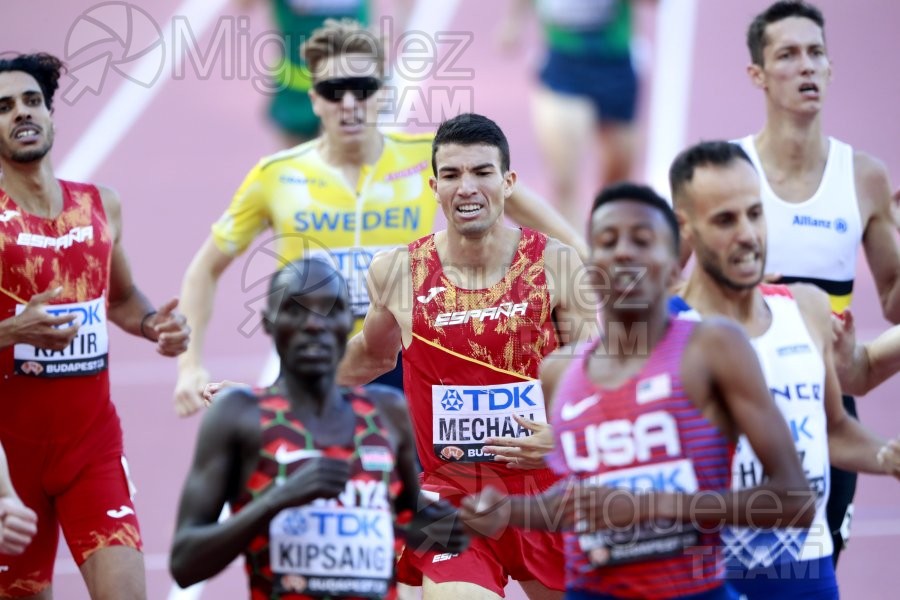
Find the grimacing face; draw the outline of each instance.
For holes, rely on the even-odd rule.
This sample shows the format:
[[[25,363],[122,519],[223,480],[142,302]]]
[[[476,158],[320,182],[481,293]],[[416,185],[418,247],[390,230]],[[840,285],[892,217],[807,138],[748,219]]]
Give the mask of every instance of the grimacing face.
[[[736,159],[726,166],[702,166],[695,169],[693,178],[685,187],[685,193],[689,195],[691,210],[687,212],[687,226],[683,228],[685,238],[693,247],[698,265],[722,286],[734,290],[751,289],[760,283],[764,275],[766,256],[766,226],[761,198],[759,177],[753,167],[746,160]]]
[[[54,137],[54,129],[51,114],[46,105],[41,88],[36,80],[30,74],[20,71],[7,71],[0,74],[0,157],[13,162],[26,163],[42,159],[52,148]]]
[[[497,147],[482,144],[464,145],[452,143],[440,144],[435,154],[436,175],[429,180],[431,187],[447,218],[448,226],[466,237],[481,237],[501,222],[506,199],[511,195],[516,179],[515,171],[502,172],[500,151]]]

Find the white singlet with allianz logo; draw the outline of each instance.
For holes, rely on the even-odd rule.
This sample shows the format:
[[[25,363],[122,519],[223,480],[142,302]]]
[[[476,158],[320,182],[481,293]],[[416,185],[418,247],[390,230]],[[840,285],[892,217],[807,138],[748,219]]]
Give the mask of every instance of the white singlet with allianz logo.
[[[817,285],[834,298],[844,298],[832,306],[835,310],[843,310],[849,303],[863,231],[855,185],[853,147],[833,138],[829,138],[829,149],[826,166],[819,187],[809,199],[801,202],[788,202],[777,196],[768,181],[751,135],[737,141],[750,157],[761,179],[761,192],[768,233],[766,267],[766,273],[778,273],[792,281],[808,281]]]
[[[494,460],[493,455],[484,456],[482,450],[488,437],[524,437],[532,433],[515,421],[512,415],[519,415],[529,420],[542,423],[547,423],[545,404],[541,386],[537,380],[515,383],[475,386],[452,386],[432,385],[433,437],[435,454],[445,460],[467,462],[490,462]]]
[[[726,528],[721,535],[726,547],[726,559],[733,564],[736,560],[745,568],[767,567],[776,563],[810,560],[830,556],[834,550],[825,512],[830,486],[830,471],[824,393],[825,369],[822,355],[811,337],[796,302],[782,286],[764,294],[772,316],[772,324],[764,334],[751,340],[758,357],[772,396],[788,424],[810,487],[816,494],[816,512],[811,528],[790,528],[771,530],[755,528]],[[738,490],[761,484],[764,476],[762,466],[745,437],[741,436],[738,441],[732,468],[732,488]]]
[[[84,302],[47,305],[44,310],[52,316],[74,315],[73,325],[78,325],[78,332],[67,347],[58,351],[43,349],[24,343],[14,345],[14,365],[16,374],[37,377],[59,377],[92,375],[105,370],[107,366],[109,344],[105,296]],[[19,303],[16,307],[16,315],[21,314],[27,306]]]

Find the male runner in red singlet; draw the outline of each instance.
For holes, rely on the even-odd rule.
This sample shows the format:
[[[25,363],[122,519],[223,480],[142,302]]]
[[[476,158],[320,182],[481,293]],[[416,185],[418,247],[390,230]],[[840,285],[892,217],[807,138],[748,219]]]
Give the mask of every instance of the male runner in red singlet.
[[[121,243],[121,210],[118,196],[109,189],[55,179],[49,153],[55,136],[50,110],[62,65],[53,55],[37,54],[0,59],[0,416],[0,441],[6,448],[12,479],[23,502],[38,514],[38,533],[28,550],[19,557],[0,557],[0,597],[49,597],[60,524],[93,598],[141,599],[145,596],[140,534],[131,498],[118,417],[110,398],[108,370],[108,320],[131,334],[149,338],[163,355],[174,356],[186,350],[189,331],[182,316],[172,312],[178,300],[171,300],[156,311],[135,285]]]
[[[442,552],[458,552],[466,546],[466,538],[454,517],[456,512],[449,504],[420,502],[412,434],[402,395],[386,385],[351,390],[338,388],[335,382],[337,365],[344,353],[353,322],[348,286],[338,271],[322,259],[308,258],[290,264],[273,277],[263,326],[271,336],[280,359],[280,377],[271,387],[257,390],[236,386],[221,394],[204,417],[193,464],[183,491],[170,567],[177,583],[186,586],[213,576],[244,552],[252,600],[352,597],[383,598],[392,595],[395,563],[394,522],[397,514],[411,515],[406,543],[414,547],[440,548]],[[225,502],[230,502],[234,516],[220,523],[217,519]]]
[[[392,368],[402,347],[405,386],[423,470],[423,488],[455,502],[489,483],[512,493],[535,493],[551,485],[556,477],[539,461],[537,469],[525,471],[507,467],[504,461],[494,461],[485,448],[495,436],[525,436],[546,422],[546,407],[537,378],[539,361],[559,345],[587,338],[596,332],[595,300],[591,291],[576,296],[576,277],[584,271],[575,250],[532,230],[508,228],[502,219],[505,200],[512,194],[517,174],[509,168],[509,148],[504,134],[494,122],[480,115],[464,114],[442,123],[434,140],[431,186],[448,220],[448,230],[421,238],[404,248],[378,255],[371,265],[369,287],[372,304],[361,333],[352,339],[340,372],[344,383],[361,384]],[[562,589],[561,541],[556,535],[509,531],[497,540],[477,540],[464,555],[421,553],[408,546],[400,561],[400,582],[423,585],[425,598],[500,598],[509,577],[518,580],[530,598],[556,598]]]
[[[649,187],[621,183],[603,190],[594,203],[590,232],[590,272],[602,299],[602,338],[555,352],[545,360],[541,375],[546,397],[551,398],[555,446],[548,459],[557,473],[572,476],[539,497],[505,497],[494,488],[464,500],[462,515],[470,527],[487,534],[506,526],[566,529],[566,598],[583,599],[643,598],[708,600],[734,598],[724,583],[718,527],[726,523],[752,523],[761,527],[782,523],[809,524],[813,513],[812,499],[786,425],[770,396],[748,339],[735,324],[722,320],[697,323],[673,319],[668,314],[667,291],[678,275],[678,226],[670,206]],[[751,490],[728,492],[734,442],[741,431],[759,451],[770,479]]]

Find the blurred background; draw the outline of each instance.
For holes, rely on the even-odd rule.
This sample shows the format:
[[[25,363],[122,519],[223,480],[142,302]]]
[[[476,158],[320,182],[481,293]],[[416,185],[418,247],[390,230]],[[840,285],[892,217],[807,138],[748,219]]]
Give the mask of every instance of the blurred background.
[[[0,9],[0,51],[49,51],[67,60],[72,71],[62,80],[55,110],[57,132],[53,158],[59,177],[101,183],[117,190],[123,200],[124,244],[139,285],[157,304],[178,293],[186,266],[250,168],[261,157],[284,147],[281,132],[268,118],[267,68],[277,64],[279,41],[268,0],[143,0],[139,3],[36,0],[4,0]],[[401,93],[385,106],[384,125],[412,131],[433,129],[445,118],[462,111],[476,111],[497,120],[510,139],[513,167],[523,182],[552,198],[551,175],[539,149],[529,103],[545,46],[534,17],[524,20],[519,44],[503,44],[503,24],[512,0],[373,1],[373,28],[383,30],[395,46],[388,56],[401,56],[404,30],[417,31],[409,55],[430,57],[431,63],[405,62],[388,83]],[[633,177],[653,183],[666,196],[665,170],[679,148],[702,139],[735,138],[761,129],[765,102],[746,76],[745,28],[752,17],[770,3],[766,0],[635,0],[632,49],[641,84]],[[182,592],[173,587],[166,566],[177,501],[192,452],[200,416],[179,420],[172,409],[175,363],[157,356],[146,342],[112,331],[112,393],[121,416],[145,544],[149,598],[246,598],[246,583],[239,562],[203,587]],[[893,0],[821,0],[834,76],[824,110],[825,132],[883,159],[897,184],[900,175],[896,98],[900,97],[900,39],[896,35],[900,6]],[[270,256],[252,249],[222,276],[205,352],[212,378],[255,382],[267,355],[268,340],[259,327],[254,302],[262,295],[273,264]],[[896,481],[865,476],[860,478],[850,547],[842,555],[838,575],[844,598],[895,598],[900,579],[893,558],[900,541],[900,490]],[[862,421],[884,436],[900,432],[896,378],[858,402]],[[886,327],[866,264],[861,258],[854,299],[860,338],[868,340]],[[80,600],[88,595],[64,544],[60,549],[54,585],[57,598]],[[576,193],[583,214],[600,185],[597,150],[588,148],[577,170]],[[509,597],[524,598],[513,585]]]

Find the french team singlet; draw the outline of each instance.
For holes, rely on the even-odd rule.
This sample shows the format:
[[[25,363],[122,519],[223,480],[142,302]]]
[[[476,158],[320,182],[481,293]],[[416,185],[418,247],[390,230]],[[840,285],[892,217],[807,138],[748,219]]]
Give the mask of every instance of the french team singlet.
[[[280,484],[310,458],[322,456],[351,460],[351,473],[345,489],[336,499],[319,499],[309,504],[284,509],[272,520],[267,533],[256,536],[245,553],[245,566],[249,579],[252,600],[298,600],[310,598],[383,598],[393,590],[395,551],[393,505],[403,488],[395,467],[395,454],[389,436],[375,407],[361,390],[345,394],[356,416],[354,439],[350,447],[318,445],[312,433],[292,414],[289,401],[271,390],[258,390],[262,433],[259,461],[233,508],[235,514],[254,498]]]
[[[274,236],[257,250],[263,255],[265,277],[242,282],[246,291],[265,283],[260,293],[265,293],[274,258],[278,268],[302,257],[317,255],[329,258],[348,282],[352,309],[356,322],[354,333],[360,331],[369,303],[365,277],[372,259],[377,252],[405,245],[433,230],[437,206],[430,188],[432,134],[384,134],[384,147],[376,164],[362,167],[358,183],[351,187],[341,171],[324,160],[317,148],[319,141],[315,140],[262,159],[245,178],[227,210],[212,227],[212,236],[218,248],[231,257],[244,252],[262,231],[270,227]],[[248,259],[248,273],[261,270]]]
[[[109,397],[107,299],[113,242],[98,189],[92,185],[58,180],[64,197],[61,213],[52,219],[25,213],[4,191],[0,189],[0,320],[20,315],[33,295],[61,286],[63,292],[43,309],[53,316],[74,315],[78,333],[64,350],[57,351],[45,350],[23,343],[0,349],[0,409],[2,428],[15,433],[37,432],[50,438],[80,435],[102,410],[112,411]]]
[[[489,288],[470,290],[457,287],[445,276],[432,234],[408,245],[413,289],[412,342],[403,352],[404,385],[414,426],[418,453],[424,472],[424,483],[478,490],[492,481],[512,493],[535,492],[525,481],[544,489],[556,479],[549,470],[515,471],[481,453],[487,437],[523,436],[531,433],[512,418],[514,414],[539,422],[547,422],[546,408],[538,375],[539,362],[559,345],[543,261],[547,236],[524,227],[513,259],[503,279]]]
[[[760,286],[772,315],[772,323],[765,333],[751,340],[773,398],[789,426],[805,473],[811,488],[816,494],[816,513],[811,528],[788,528],[768,531],[746,528],[734,528],[722,533],[727,545],[727,557],[730,563],[738,563],[745,569],[770,566],[779,563],[811,560],[831,556],[833,549],[832,539],[825,515],[825,506],[829,493],[829,459],[826,414],[824,406],[825,371],[823,359],[808,331],[799,307],[786,286]],[[740,437],[733,470],[733,489],[742,489],[761,484],[764,475],[761,464],[745,439]]]
[[[552,419],[555,446],[548,459],[552,468],[561,476],[572,475],[593,484],[625,489],[638,494],[651,491],[692,493],[705,490],[726,490],[729,486],[733,444],[705,417],[683,390],[681,374],[682,355],[696,324],[691,321],[672,319],[665,335],[651,353],[641,371],[618,388],[607,390],[594,385],[586,375],[587,360],[599,342],[581,344],[557,391]],[[724,574],[719,535],[700,531],[690,523],[654,521],[623,529],[565,534],[567,589],[626,598],[675,598],[703,593],[722,587]]]
[[[781,285],[759,285],[772,316],[771,326],[764,334],[750,340],[759,360],[767,385],[776,404],[788,424],[810,487],[816,494],[816,512],[810,528],[767,529],[743,527],[733,527],[723,530],[729,581],[741,592],[747,586],[753,585],[751,598],[786,599],[820,590],[830,590],[823,597],[833,598],[834,574],[831,558],[833,544],[824,509],[830,493],[830,469],[824,396],[825,367],[822,356],[809,333],[799,308],[788,287]],[[740,490],[761,484],[766,477],[761,464],[744,436],[740,435],[732,467],[732,489]],[[679,318],[699,320],[701,316],[679,298],[669,307],[678,307]]]
[[[781,282],[786,284],[802,282],[814,284],[829,295],[833,312],[840,313],[850,305],[856,268],[858,250],[862,240],[863,230],[855,186],[853,148],[833,138],[829,138],[829,150],[825,169],[819,186],[813,196],[802,202],[788,202],[777,196],[768,181],[751,135],[738,141],[751,159],[760,177],[762,198],[768,233],[767,244],[766,272],[782,274]]]

